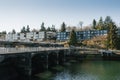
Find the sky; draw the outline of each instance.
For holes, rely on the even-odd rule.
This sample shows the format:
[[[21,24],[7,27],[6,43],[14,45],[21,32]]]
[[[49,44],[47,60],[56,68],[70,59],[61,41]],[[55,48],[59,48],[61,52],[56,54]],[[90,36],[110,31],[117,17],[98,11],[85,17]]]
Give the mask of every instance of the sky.
[[[83,22],[83,26],[86,26],[92,24],[93,19],[95,19],[98,21],[100,17],[103,17],[103,19],[107,16],[111,16],[114,22],[115,21],[117,25],[120,25],[120,4],[119,6],[120,0],[0,0],[0,32],[3,31],[11,32],[14,28],[18,33],[22,28],[24,26],[25,26],[29,25],[31,30],[35,28],[36,29],[40,29],[40,26],[43,21],[45,23],[45,27],[51,26],[53,24],[58,29],[60,29],[61,24],[64,22],[68,25],[66,26],[79,26],[79,22],[81,21]]]

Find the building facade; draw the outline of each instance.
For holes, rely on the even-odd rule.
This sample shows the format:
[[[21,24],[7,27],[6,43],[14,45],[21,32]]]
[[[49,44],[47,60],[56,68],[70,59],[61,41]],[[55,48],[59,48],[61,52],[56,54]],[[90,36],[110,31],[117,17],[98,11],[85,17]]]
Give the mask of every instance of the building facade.
[[[76,33],[77,39],[81,41],[82,40],[90,39],[91,38],[96,36],[107,35],[107,30],[88,30],[86,31],[76,31]],[[60,41],[64,41],[69,40],[70,34],[70,32],[57,32],[57,40]]]
[[[37,41],[43,41],[46,37],[46,32],[30,32],[26,33],[18,33],[14,34],[10,33],[6,34],[6,36],[5,40],[8,41],[20,41],[24,42]]]

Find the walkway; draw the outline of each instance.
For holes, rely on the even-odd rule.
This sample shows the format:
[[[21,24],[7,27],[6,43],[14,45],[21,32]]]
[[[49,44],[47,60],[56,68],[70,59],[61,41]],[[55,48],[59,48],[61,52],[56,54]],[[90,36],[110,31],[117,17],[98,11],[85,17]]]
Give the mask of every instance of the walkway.
[[[0,48],[0,54],[10,54],[19,53],[30,52],[34,52],[45,51],[58,50],[66,50],[70,48],[60,47],[30,47],[28,48]]]

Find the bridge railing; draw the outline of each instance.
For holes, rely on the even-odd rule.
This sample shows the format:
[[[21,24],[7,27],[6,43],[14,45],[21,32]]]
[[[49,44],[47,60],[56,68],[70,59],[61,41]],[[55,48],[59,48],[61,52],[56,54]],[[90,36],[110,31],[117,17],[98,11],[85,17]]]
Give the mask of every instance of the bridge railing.
[[[25,48],[0,48],[0,54],[11,53],[15,53],[28,52],[41,51],[45,51],[56,50],[60,50],[67,49],[69,48],[61,47],[27,47]]]

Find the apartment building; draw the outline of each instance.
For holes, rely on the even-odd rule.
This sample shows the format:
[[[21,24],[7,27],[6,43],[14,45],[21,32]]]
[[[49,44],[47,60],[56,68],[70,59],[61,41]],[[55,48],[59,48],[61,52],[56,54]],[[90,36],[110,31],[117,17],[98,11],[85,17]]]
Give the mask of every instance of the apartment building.
[[[78,40],[84,40],[89,39],[96,36],[107,35],[107,30],[88,30],[86,31],[76,31],[76,35]],[[70,32],[57,32],[57,40],[60,41],[64,41],[68,40],[70,36]]]
[[[13,33],[6,34],[6,39],[5,37],[6,41],[20,41],[24,42],[37,41],[41,41],[45,39],[46,37],[45,33],[46,34],[45,32],[29,32],[27,33],[21,33],[11,34]]]

